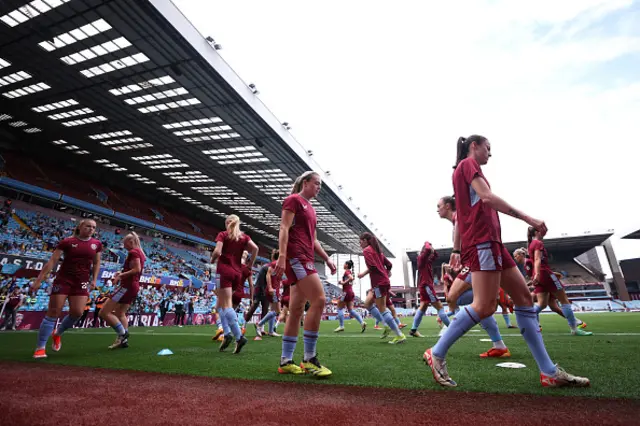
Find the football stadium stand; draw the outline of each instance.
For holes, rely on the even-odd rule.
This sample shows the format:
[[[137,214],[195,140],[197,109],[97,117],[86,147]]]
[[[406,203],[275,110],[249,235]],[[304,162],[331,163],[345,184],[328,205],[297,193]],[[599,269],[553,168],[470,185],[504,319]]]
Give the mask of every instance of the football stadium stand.
[[[629,295],[631,300],[640,300],[640,258],[633,259],[628,259],[620,261],[620,266]],[[633,239],[640,240],[640,229],[639,229],[621,238],[625,239]]]
[[[4,275],[0,276],[0,290],[4,296],[14,286],[20,287],[27,298],[22,311],[43,311],[47,308],[52,278],[46,281],[36,295],[30,295],[28,289],[35,274],[49,258],[59,241],[72,233],[81,216],[75,216],[72,208],[59,211],[0,197],[2,217],[8,217],[0,230],[0,256],[5,255],[2,261]],[[216,298],[212,291],[208,261],[212,253],[206,247],[187,246],[165,239],[151,236],[149,230],[142,229],[140,234],[142,246],[148,257],[142,276],[151,277],[149,284],[141,289],[140,296],[130,311],[138,313],[156,313],[159,317],[162,300],[168,300],[168,311],[174,310],[177,301],[187,304],[190,299],[194,301],[194,314],[211,312],[215,304]],[[120,269],[126,256],[121,241],[127,230],[100,222],[95,236],[103,243],[101,279],[98,283],[98,288],[93,292],[89,311],[93,313],[98,295],[107,295],[114,290],[109,278],[111,272]],[[341,289],[329,282],[324,282],[328,314],[334,313],[333,306],[341,296]],[[35,270],[30,278],[20,277],[11,266],[16,264],[16,259],[23,267],[29,263]],[[268,259],[259,257],[254,268],[255,273]],[[361,300],[357,298],[356,303],[360,304]],[[170,278],[163,281],[160,277]],[[248,296],[248,288],[244,291]]]

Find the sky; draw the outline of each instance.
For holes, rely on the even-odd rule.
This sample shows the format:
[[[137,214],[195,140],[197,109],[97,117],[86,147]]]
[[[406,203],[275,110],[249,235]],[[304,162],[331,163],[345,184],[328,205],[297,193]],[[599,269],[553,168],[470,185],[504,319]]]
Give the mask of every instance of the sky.
[[[571,0],[514,2],[505,0],[433,2],[413,1],[263,1],[173,0],[203,36],[211,36],[224,47],[219,53],[245,82],[256,84],[261,99],[280,120],[290,122],[292,135],[306,148],[314,151],[314,158],[355,202],[388,240],[398,260],[405,248],[418,249],[426,239],[437,247],[451,247],[451,225],[438,217],[435,209],[439,197],[452,193],[451,177],[458,137],[478,133],[490,138],[493,156],[483,170],[494,192],[522,211],[547,222],[550,237],[616,230],[614,246],[620,259],[640,256],[640,242],[617,239],[640,227],[638,188],[640,145],[640,1]],[[502,215],[503,241],[525,240],[526,224]]]

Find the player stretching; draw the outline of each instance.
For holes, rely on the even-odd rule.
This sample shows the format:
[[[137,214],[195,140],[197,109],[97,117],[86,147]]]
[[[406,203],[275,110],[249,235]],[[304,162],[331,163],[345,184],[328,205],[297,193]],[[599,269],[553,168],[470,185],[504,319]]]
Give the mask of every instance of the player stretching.
[[[447,288],[446,298],[449,308],[449,316],[454,315],[457,311],[459,306],[464,306],[472,303],[473,296],[471,276],[469,268],[465,265],[457,269],[450,268],[449,265],[443,265],[443,269],[448,269],[450,277],[456,276],[452,280],[452,284]],[[501,358],[510,357],[511,354],[503,340],[496,321],[493,314],[481,319],[480,324],[488,335],[492,342],[492,348],[485,352],[478,355],[482,358]],[[454,230],[454,246],[455,244],[455,236],[457,225],[457,218],[455,197],[445,196],[439,200],[437,207],[439,216],[448,220],[453,224]]]
[[[277,253],[274,254],[275,260],[269,266],[266,276],[266,287],[267,297],[270,303],[270,310],[268,314],[264,316],[260,322],[256,325],[256,333],[258,337],[262,337],[262,327],[268,322],[268,330],[266,334],[272,337],[281,337],[275,331],[275,320],[280,316],[280,290],[282,278],[282,274],[278,275],[276,273],[276,262],[279,257]]]
[[[240,218],[236,215],[229,215],[225,221],[226,230],[219,233],[216,238],[216,246],[211,259],[211,263],[218,262],[216,271],[219,276],[218,294],[216,307],[224,329],[228,328],[231,332],[225,335],[220,347],[220,351],[224,351],[236,337],[236,345],[233,353],[238,354],[247,342],[240,328],[235,310],[232,306],[232,293],[234,288],[242,288],[244,284],[241,261],[243,253],[247,248],[250,254],[247,266],[250,271],[258,252],[258,248],[248,235],[240,231]]]
[[[47,358],[45,347],[49,337],[53,340],[52,349],[58,352],[61,348],[61,337],[65,330],[72,328],[81,316],[89,296],[89,291],[95,289],[100,266],[100,254],[102,247],[100,241],[92,237],[96,229],[96,221],[84,218],[76,227],[71,237],[66,238],[59,242],[50,259],[45,265],[31,287],[34,295],[40,287],[43,280],[47,278],[50,272],[56,268],[61,257],[64,253],[62,264],[56,275],[51,292],[47,313],[40,326],[36,349],[32,358]],[[68,298],[69,304],[69,313],[62,321],[57,330],[53,333],[57,321]]]
[[[455,270],[462,263],[469,266],[472,275],[474,302],[460,311],[435,345],[424,352],[424,359],[430,368],[435,381],[443,386],[455,387],[456,383],[448,374],[445,357],[450,347],[474,325],[495,312],[495,301],[502,285],[514,301],[517,323],[526,342],[539,367],[541,384],[547,387],[560,387],[564,386],[583,387],[589,386],[589,379],[570,375],[555,365],[548,355],[537,322],[536,313],[524,279],[501,241],[501,231],[498,211],[524,221],[544,235],[547,230],[545,223],[518,211],[492,192],[480,166],[487,164],[490,154],[490,142],[482,136],[474,135],[458,139],[456,167],[453,176],[453,183],[458,212],[454,238],[454,245],[450,263]]]
[[[100,316],[107,324],[113,328],[117,335],[115,342],[108,349],[127,348],[129,335],[128,330],[128,323],[127,312],[131,304],[135,301],[139,291],[139,281],[144,265],[146,257],[141,247],[139,236],[134,232],[132,232],[123,239],[124,248],[128,251],[128,255],[125,261],[123,271],[116,273],[112,279],[114,285],[120,284],[101,309]]]
[[[308,171],[296,179],[290,195],[284,200],[279,235],[279,244],[280,256],[276,262],[275,274],[280,278],[284,272],[291,285],[291,290],[289,306],[290,310],[290,319],[286,322],[282,342],[282,353],[278,373],[283,374],[301,374],[306,372],[317,377],[327,377],[332,374],[330,370],[322,366],[317,356],[316,348],[320,324],[325,305],[325,294],[323,285],[315,268],[314,262],[315,254],[319,255],[330,269],[332,274],[336,273],[336,268],[316,238],[317,217],[311,202],[321,190],[321,180],[318,173]],[[293,362],[293,356],[296,346],[299,327],[307,300],[309,305],[304,324],[304,357],[300,367]]]
[[[418,257],[418,272],[420,277],[418,287],[420,298],[420,306],[415,315],[410,335],[414,337],[423,337],[418,330],[423,317],[429,305],[431,305],[438,311],[438,316],[445,325],[449,326],[449,319],[445,312],[442,304],[437,297],[433,282],[433,261],[438,255],[429,242],[426,241]]]
[[[543,235],[533,227],[529,227],[527,235],[529,246],[528,250],[532,258],[533,264],[533,274],[532,283],[534,286],[534,293],[537,297],[537,302],[535,305],[536,313],[540,312],[549,304],[549,295],[551,294],[557,299],[560,304],[563,315],[566,318],[573,335],[582,336],[589,336],[594,334],[578,328],[578,324],[571,306],[562,284],[558,278],[551,270],[548,264],[548,255],[543,242]]]
[[[340,332],[344,331],[344,309],[347,307],[350,317],[356,319],[361,326],[361,332],[365,331],[367,326],[358,313],[354,309],[354,303],[355,295],[353,291],[353,285],[354,277],[352,271],[354,264],[352,260],[347,260],[344,265],[344,273],[341,281],[337,283],[343,287],[343,293],[338,304],[338,310],[337,314],[339,322],[339,327],[334,330],[334,332]]]
[[[363,254],[367,268],[358,275],[360,279],[369,274],[371,283],[372,291],[368,294],[364,304],[366,309],[370,312],[373,317],[386,324],[382,337],[385,338],[389,335],[391,329],[397,336],[388,343],[393,344],[405,343],[406,339],[405,335],[401,331],[391,312],[387,307],[387,299],[389,295],[390,286],[389,273],[392,266],[390,261],[385,257],[375,236],[365,231],[360,237],[360,244],[363,249]]]

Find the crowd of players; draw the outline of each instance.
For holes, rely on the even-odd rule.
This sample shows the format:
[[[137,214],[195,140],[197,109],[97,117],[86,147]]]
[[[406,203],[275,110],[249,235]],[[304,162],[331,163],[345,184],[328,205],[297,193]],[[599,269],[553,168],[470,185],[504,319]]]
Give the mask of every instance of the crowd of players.
[[[453,251],[449,262],[443,268],[449,313],[435,295],[432,265],[436,252],[429,243],[425,243],[419,258],[420,280],[418,284],[421,302],[410,335],[420,337],[418,328],[429,303],[438,311],[439,320],[448,326],[434,346],[426,350],[423,357],[437,383],[446,387],[458,386],[448,373],[446,358],[449,348],[474,325],[480,324],[490,336],[494,346],[480,357],[510,357],[510,351],[504,344],[493,315],[498,304],[514,311],[518,326],[539,368],[541,385],[548,387],[589,387],[588,378],[571,375],[552,362],[546,350],[540,329],[538,314],[549,302],[549,296],[554,295],[573,335],[586,336],[591,334],[580,329],[560,282],[548,265],[548,257],[543,241],[547,228],[544,222],[517,210],[493,193],[481,168],[490,158],[490,143],[485,137],[474,135],[457,140],[457,159],[453,176],[454,197],[443,197],[438,203],[438,214],[453,223]],[[236,355],[247,344],[236,311],[244,290],[244,281],[249,279],[251,296],[254,300],[245,321],[260,304],[265,314],[255,329],[260,338],[265,324],[269,324],[267,333],[275,336],[274,319],[279,318],[285,323],[278,373],[295,375],[308,374],[318,377],[328,377],[333,373],[319,361],[316,350],[320,323],[325,306],[324,287],[315,268],[315,256],[322,258],[333,275],[338,270],[316,239],[316,213],[310,201],[320,193],[321,181],[318,173],[310,171],[298,177],[289,196],[283,202],[278,251],[273,254],[272,261],[261,269],[254,286],[251,271],[259,249],[249,236],[240,230],[240,218],[234,214],[226,218],[226,231],[218,233],[211,263],[217,263],[216,308],[222,329],[220,351],[224,351],[234,340]],[[48,338],[52,336],[54,352],[61,349],[61,337],[80,317],[90,289],[94,288],[103,244],[93,237],[97,223],[84,219],[77,227],[73,237],[62,240],[33,286],[36,290],[64,252],[64,261],[54,283],[48,312],[40,328],[35,358],[46,357],[45,348]],[[99,315],[116,331],[117,337],[111,348],[127,348],[129,336],[126,312],[139,291],[139,280],[146,258],[137,235],[131,232],[123,241],[128,254],[123,271],[115,274],[114,283],[119,285],[102,307]],[[389,344],[402,344],[406,339],[387,304],[389,296],[391,263],[385,257],[375,236],[365,231],[359,238],[367,268],[357,276],[370,275],[371,287],[364,302],[369,315],[385,325],[384,335],[395,334]],[[523,274],[502,243],[498,211],[528,223],[529,248],[516,253],[516,259],[522,266]],[[344,308],[362,324],[362,333],[367,327],[353,310],[352,264],[345,264],[341,283],[344,293],[339,307],[340,317],[344,317]],[[301,364],[293,362],[301,323],[304,347]],[[69,299],[70,311],[55,331],[54,326],[64,302]]]

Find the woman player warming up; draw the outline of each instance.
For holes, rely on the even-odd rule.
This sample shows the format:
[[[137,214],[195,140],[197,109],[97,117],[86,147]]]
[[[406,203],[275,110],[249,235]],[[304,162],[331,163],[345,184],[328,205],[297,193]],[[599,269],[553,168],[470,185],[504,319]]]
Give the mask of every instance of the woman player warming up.
[[[559,387],[564,386],[585,387],[590,385],[589,379],[571,375],[554,364],[547,353],[538,325],[536,313],[524,279],[517,269],[513,260],[501,242],[501,232],[498,211],[524,221],[544,235],[547,230],[545,223],[518,211],[492,192],[480,166],[487,164],[490,154],[490,142],[482,136],[474,135],[458,139],[456,167],[453,176],[453,183],[457,208],[457,224],[455,228],[454,245],[450,263],[455,270],[461,262],[469,267],[472,275],[474,302],[460,311],[435,346],[424,351],[424,359],[430,368],[436,382],[444,386],[453,387],[458,385],[448,374],[445,358],[450,347],[473,326],[494,313],[500,286],[504,288],[514,301],[517,323],[530,350],[539,367],[541,384],[547,387]]]
[[[216,246],[212,256],[211,263],[218,262],[216,271],[219,276],[218,294],[216,307],[224,330],[228,328],[231,332],[225,335],[220,347],[220,351],[224,351],[236,337],[236,345],[233,353],[238,354],[247,342],[241,331],[236,313],[232,305],[232,293],[234,288],[241,288],[244,284],[241,260],[244,251],[249,250],[250,257],[246,266],[250,271],[257,256],[258,248],[248,235],[240,231],[240,218],[236,215],[229,215],[225,222],[226,231],[218,233],[216,240]]]
[[[325,294],[323,285],[314,266],[314,253],[318,254],[325,262],[330,269],[332,274],[336,274],[336,268],[316,238],[316,228],[317,220],[315,211],[310,201],[317,196],[321,188],[321,180],[319,174],[309,170],[297,178],[291,193],[284,201],[279,236],[279,244],[280,256],[276,262],[275,274],[280,277],[284,272],[291,285],[289,307],[289,319],[286,323],[282,340],[282,353],[278,373],[283,374],[299,374],[308,373],[318,377],[329,377],[332,371],[321,365],[317,357],[316,347],[321,319],[325,304]],[[303,362],[298,366],[292,361],[297,341],[299,325],[308,300],[309,306],[304,323],[304,351]]]
[[[410,333],[414,337],[423,337],[418,330],[423,317],[429,305],[431,305],[437,310],[439,319],[447,326],[449,326],[449,319],[445,312],[443,305],[437,297],[433,281],[433,261],[438,255],[429,242],[426,241],[417,259],[418,271],[420,277],[418,287],[420,299],[420,306],[416,313]]]
[[[344,331],[344,309],[347,308],[351,318],[356,319],[361,326],[361,332],[365,331],[367,326],[358,313],[354,309],[354,303],[355,295],[353,291],[353,285],[354,277],[352,271],[354,264],[352,260],[347,260],[344,265],[344,273],[341,281],[337,283],[343,287],[343,293],[339,302],[338,303],[338,310],[337,314],[339,322],[339,327],[333,331],[336,332],[340,332]]]
[[[92,237],[96,229],[96,221],[88,219],[84,219],[77,225],[72,236],[64,239],[59,243],[50,259],[45,265],[32,286],[32,291],[34,295],[40,287],[42,282],[57,265],[63,253],[64,259],[53,284],[47,313],[40,326],[37,344],[33,358],[47,358],[45,349],[49,336],[53,338],[52,349],[57,352],[61,349],[61,337],[63,333],[74,325],[81,316],[89,296],[89,291],[95,289],[100,266],[100,253],[103,249],[100,241]],[[69,313],[62,321],[54,334],[54,328],[67,298],[69,302]]]
[[[280,335],[275,332],[277,325],[274,324],[280,315],[280,298],[281,300],[280,290],[282,279],[282,274],[278,275],[276,273],[276,262],[279,257],[277,253],[274,254],[275,260],[269,266],[266,276],[266,292],[268,296],[270,310],[256,326],[256,333],[257,337],[262,337],[264,325],[268,323],[268,328],[267,335],[273,337],[280,337]]]
[[[397,344],[406,342],[406,337],[401,331],[391,312],[387,307],[387,300],[390,288],[389,272],[392,266],[390,262],[381,251],[377,238],[368,232],[364,232],[360,237],[360,244],[363,249],[363,254],[367,268],[358,275],[360,279],[369,274],[371,283],[372,290],[367,296],[364,305],[374,318],[386,324],[382,338],[386,338],[391,330],[396,334],[395,338],[388,343],[393,344]]]
[[[448,288],[447,296],[446,296],[449,309],[449,316],[456,314],[459,307],[468,305],[472,303],[474,294],[472,290],[472,278],[469,267],[465,265],[460,265],[457,270],[448,266],[450,276],[454,277],[452,283]],[[504,343],[493,313],[480,321],[481,326],[489,336],[492,342],[492,348],[485,352],[480,354],[480,358],[500,358],[509,357],[512,355]],[[450,196],[445,196],[440,199],[437,206],[439,216],[448,220],[453,224],[454,229],[453,233],[454,239],[453,243],[455,247],[455,235],[457,227],[457,215],[455,198]]]
[[[128,251],[128,255],[125,261],[123,271],[115,274],[112,280],[114,285],[120,284],[119,286],[110,297],[104,305],[99,315],[107,324],[113,328],[117,335],[115,342],[108,349],[127,348],[129,335],[128,330],[128,323],[127,312],[130,306],[136,299],[139,289],[139,280],[143,270],[146,257],[141,247],[139,236],[133,231],[123,239],[124,248]]]
[[[549,303],[549,295],[552,295],[560,302],[561,310],[568,323],[573,335],[582,336],[589,336],[593,334],[578,328],[578,324],[568,298],[560,281],[548,265],[548,256],[542,240],[544,235],[532,227],[529,227],[527,235],[529,246],[528,250],[533,262],[533,276],[532,283],[534,286],[534,293],[537,297],[537,304],[535,304],[536,313],[541,312]]]
[[[533,276],[533,263],[529,257],[525,248],[522,247],[515,250],[513,254],[514,259],[518,268],[527,281],[531,280]],[[559,304],[560,303],[553,294],[549,294],[549,308],[554,312],[564,318],[565,317]],[[537,304],[537,296],[535,293],[535,287],[533,287],[532,283],[528,282],[527,284],[530,288],[534,304]],[[583,329],[587,327],[587,323],[586,323],[575,316],[576,322],[578,327]],[[554,272],[557,278],[561,279],[561,274]]]

